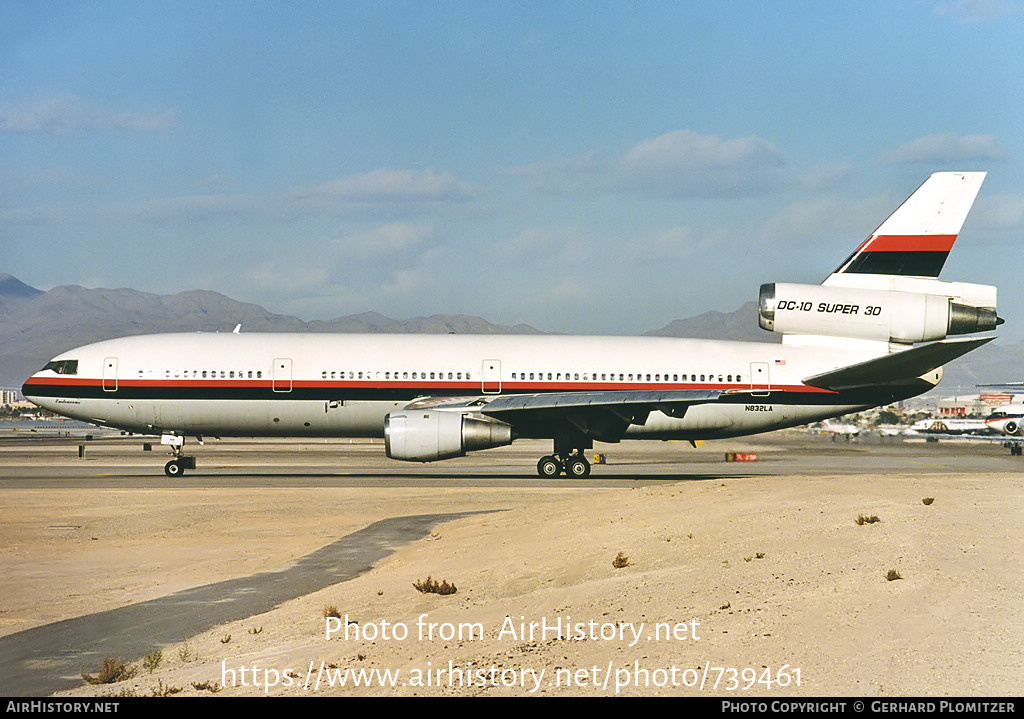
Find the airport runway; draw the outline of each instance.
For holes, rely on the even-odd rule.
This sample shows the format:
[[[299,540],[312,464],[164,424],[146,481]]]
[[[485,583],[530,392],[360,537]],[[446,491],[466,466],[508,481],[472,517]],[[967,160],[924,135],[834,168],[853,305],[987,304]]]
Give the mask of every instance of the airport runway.
[[[541,479],[535,472],[536,460],[550,451],[550,442],[521,440],[511,447],[489,450],[458,459],[426,464],[403,463],[386,459],[381,441],[239,439],[209,440],[202,446],[189,442],[186,451],[197,456],[197,469],[176,480],[164,477],[162,468],[170,453],[153,438],[111,436],[90,441],[74,437],[31,440],[0,435],[0,489],[28,488],[171,487],[285,487],[506,486],[511,480],[523,487],[585,488],[627,486],[642,483],[747,476],[846,474],[913,471],[927,473],[1016,471],[1024,468],[1024,458],[1014,457],[999,442],[953,439],[931,442],[870,435],[852,440],[794,432],[778,432],[758,437],[710,442],[694,450],[687,442],[631,442],[595,446],[594,451],[607,456],[607,464],[595,465],[586,479]],[[724,457],[728,450],[758,454],[756,462],[725,462]],[[84,447],[84,458],[79,458],[79,447]],[[148,442],[153,449],[142,451]]]
[[[0,694],[41,695],[81,684],[80,672],[97,669],[104,656],[118,654],[136,658],[156,647],[168,646],[228,621],[242,619],[364,572],[397,547],[425,536],[437,523],[472,512],[490,512],[601,490],[734,478],[872,474],[973,475],[1021,471],[1024,461],[996,443],[899,441],[871,436],[850,441],[790,432],[733,442],[708,443],[695,450],[685,443],[626,443],[595,448],[609,458],[585,480],[542,479],[535,475],[535,460],[549,449],[547,442],[529,442],[432,465],[410,465],[386,460],[381,442],[265,440],[213,440],[193,448],[199,469],[173,480],[161,472],[166,453],[157,443],[144,452],[144,438],[114,436],[89,442],[73,437],[0,438],[0,507],[6,517],[3,540],[12,556],[4,561],[0,609],[6,620],[0,642]],[[184,565],[223,566],[224,551],[253,556],[233,562],[219,581],[193,584]],[[315,515],[316,532],[285,511],[278,498],[295,495],[303,512],[310,512],[311,498],[327,499]],[[80,582],[92,582],[83,591],[95,593],[95,603],[61,601]],[[122,564],[131,567],[132,581],[92,579],[88,574],[117,573]],[[757,462],[725,462],[726,451],[756,452]],[[207,548],[184,529],[191,522],[200,536],[216,535],[218,548]],[[165,515],[188,511],[188,520],[148,529]],[[223,525],[251,521],[254,534],[233,535]],[[139,558],[149,549],[171,564],[153,566]],[[223,508],[205,515],[175,504]],[[177,565],[165,556],[190,543]],[[29,615],[47,603],[43,624]]]

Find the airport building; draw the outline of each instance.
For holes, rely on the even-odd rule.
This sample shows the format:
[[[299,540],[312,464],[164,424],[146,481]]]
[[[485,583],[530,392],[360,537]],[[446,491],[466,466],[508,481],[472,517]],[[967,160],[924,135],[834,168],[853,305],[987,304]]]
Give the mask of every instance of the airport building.
[[[947,417],[961,417],[983,415],[987,415],[996,407],[1014,403],[1016,395],[1009,393],[980,393],[982,394],[953,396],[939,400],[937,409],[940,415]]]

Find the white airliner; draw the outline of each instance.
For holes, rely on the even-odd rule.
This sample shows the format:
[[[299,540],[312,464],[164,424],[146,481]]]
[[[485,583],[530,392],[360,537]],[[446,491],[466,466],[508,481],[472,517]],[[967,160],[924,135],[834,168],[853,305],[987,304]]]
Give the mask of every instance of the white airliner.
[[[963,419],[925,419],[917,422],[907,429],[906,433],[911,435],[920,434],[945,435],[974,435],[985,434],[990,431],[985,420]]]
[[[1004,435],[1017,436],[1024,434],[1022,427],[1024,420],[1024,404],[1013,404],[1001,407],[993,411],[985,420],[986,425],[992,430]]]
[[[1011,436],[1024,436],[1024,404],[1017,402],[1011,402],[995,409],[985,420],[990,429],[1002,435]],[[1018,392],[1024,386],[1024,382],[1009,382],[1003,383],[978,385],[979,387],[996,388],[1009,392]],[[1010,400],[1017,398],[1010,394]]]
[[[822,426],[822,431],[835,435],[856,436],[860,434],[860,428],[853,424],[847,423],[841,423],[830,421],[825,421]]]
[[[986,425],[992,430],[1000,434],[1010,436],[1019,436],[1024,435],[1024,404],[1018,403],[1002,405],[994,410],[985,420]]]
[[[820,285],[766,284],[760,290],[760,326],[785,335],[781,344],[663,338],[243,333],[191,333],[128,337],[96,343],[60,354],[24,383],[23,395],[43,408],[99,425],[162,436],[174,455],[164,468],[171,477],[195,468],[195,457],[183,454],[185,436],[383,437],[388,458],[426,463],[509,444],[519,437],[552,439],[554,451],[537,462],[541,476],[586,476],[591,468],[583,453],[597,441],[727,438],[795,426],[895,402],[928,391],[940,380],[943,365],[994,338],[946,338],[994,329],[997,324],[995,287],[939,281],[937,277],[979,189],[985,173],[935,173]]]

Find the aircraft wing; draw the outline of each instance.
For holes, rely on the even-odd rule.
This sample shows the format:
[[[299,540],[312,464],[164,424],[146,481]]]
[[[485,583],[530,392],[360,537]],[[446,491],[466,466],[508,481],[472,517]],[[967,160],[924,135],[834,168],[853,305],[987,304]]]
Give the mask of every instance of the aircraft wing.
[[[717,401],[727,391],[717,390],[682,390],[660,391],[620,390],[614,391],[580,392],[564,392],[517,395],[503,395],[488,403],[483,409],[483,413],[496,417],[511,412],[608,407],[643,407],[649,409],[660,408],[664,406],[681,408],[693,404]]]
[[[668,391],[612,390],[589,392],[559,392],[498,396],[480,408],[481,413],[514,425],[528,423],[535,425],[550,422],[570,422],[585,434],[600,440],[615,441],[629,424],[643,424],[652,410],[659,410],[673,417],[682,417],[691,405],[715,402],[725,394],[737,394],[737,390],[672,390]]]
[[[901,383],[921,376],[991,341],[995,337],[947,339],[915,347],[805,378],[803,383],[811,386],[835,391],[860,387]]]

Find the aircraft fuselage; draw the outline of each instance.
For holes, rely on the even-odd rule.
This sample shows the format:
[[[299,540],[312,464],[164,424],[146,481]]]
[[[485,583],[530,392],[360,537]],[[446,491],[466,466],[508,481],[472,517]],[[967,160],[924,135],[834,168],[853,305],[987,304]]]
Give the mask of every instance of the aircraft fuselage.
[[[807,423],[912,396],[931,388],[932,382],[922,380],[899,386],[853,392],[835,392],[804,385],[799,379],[854,362],[851,352],[773,344],[661,338],[460,335],[350,335],[259,333],[189,333],[130,337],[97,343],[60,355],[26,382],[22,391],[33,403],[67,416],[132,432],[224,436],[290,436],[381,437],[385,416],[420,398],[490,398],[497,395],[584,391],[723,390],[736,392],[734,400],[690,407],[682,418],[653,411],[643,424],[629,426],[620,438],[702,439],[750,434]],[[536,431],[520,431],[519,436],[546,436],[542,423]]]

